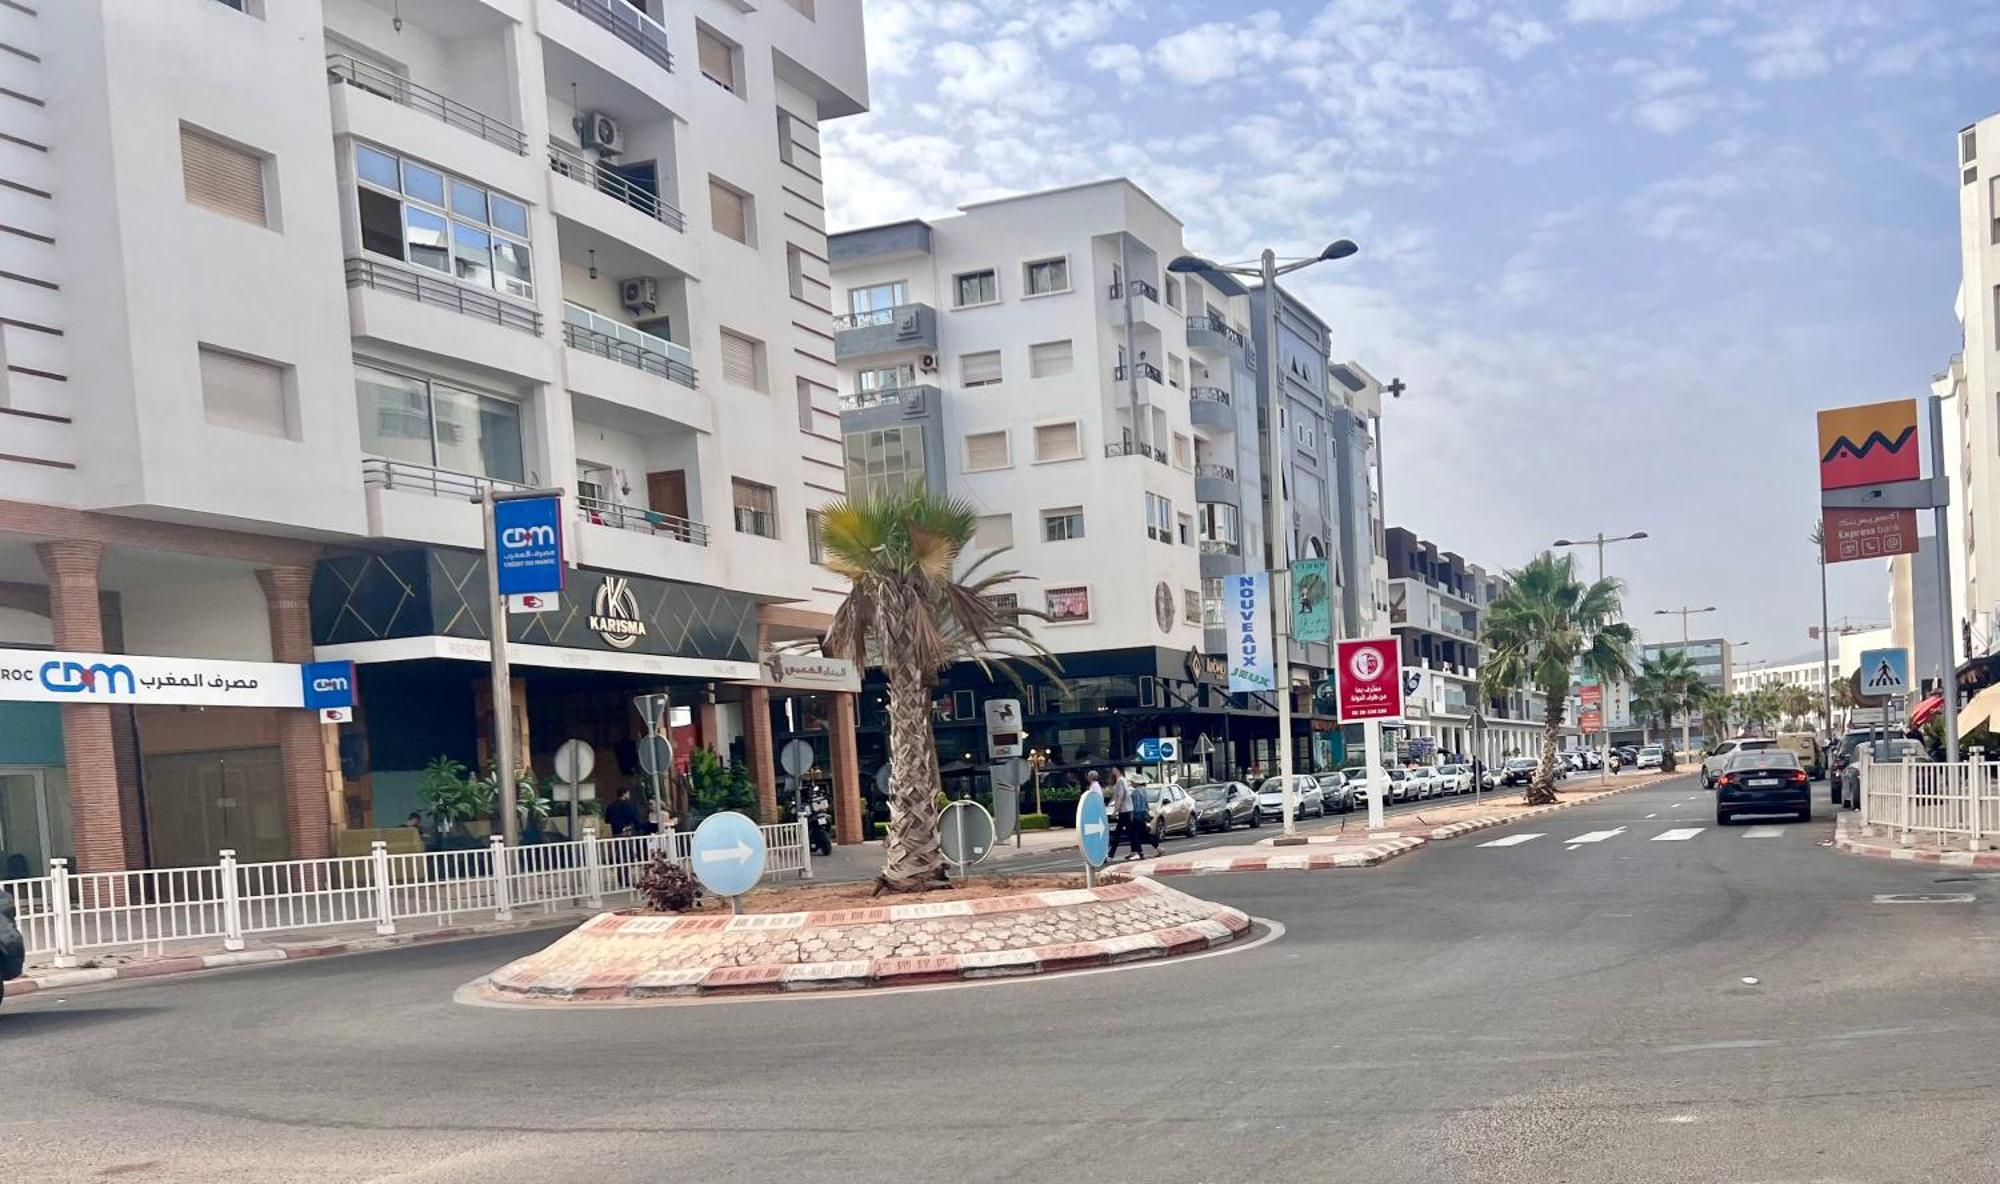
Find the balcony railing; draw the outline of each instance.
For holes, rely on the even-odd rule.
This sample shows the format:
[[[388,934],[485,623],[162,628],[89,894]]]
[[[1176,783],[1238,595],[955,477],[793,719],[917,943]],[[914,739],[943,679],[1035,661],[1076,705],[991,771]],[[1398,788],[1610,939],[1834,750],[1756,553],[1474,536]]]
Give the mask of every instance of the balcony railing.
[[[1140,377],[1156,382],[1162,381],[1163,377],[1159,368],[1149,362],[1142,361],[1137,364],[1138,373]],[[1124,381],[1127,376],[1127,367],[1121,364],[1114,367],[1114,381]]]
[[[858,410],[878,406],[900,405],[906,402],[929,397],[938,388],[925,384],[871,389],[842,393],[839,402],[842,410]]]
[[[1240,543],[1233,541],[1208,538],[1204,538],[1199,541],[1199,549],[1201,554],[1236,555],[1240,553]]]
[[[601,499],[578,495],[575,499],[578,517],[585,522],[664,537],[705,547],[710,544],[709,529],[704,523],[644,508],[627,506]]]
[[[684,346],[602,316],[584,307],[566,301],[564,313],[564,340],[567,345],[694,388],[698,383],[690,351]]]
[[[657,194],[638,185],[614,171],[602,167],[588,158],[559,144],[551,142],[549,148],[551,170],[557,174],[578,181],[620,201],[676,231],[685,231],[685,218],[681,211],[659,198]]]
[[[1207,386],[1197,386],[1190,389],[1190,400],[1197,402],[1203,402],[1226,406],[1232,405],[1232,398],[1230,392],[1226,389]]]
[[[381,66],[346,55],[334,54],[325,58],[329,77],[431,116],[449,125],[469,132],[503,149],[526,155],[529,142],[524,132],[463,103],[418,84]]]
[[[366,456],[362,463],[364,485],[416,493],[444,499],[469,501],[482,496],[489,487],[503,491],[524,490],[531,487],[514,481],[445,470],[412,462]]]
[[[1143,456],[1162,464],[1168,463],[1164,451],[1147,444],[1136,444],[1128,442],[1115,442],[1105,445],[1105,456],[1111,458],[1134,455]]]
[[[1236,469],[1232,466],[1210,462],[1196,462],[1193,473],[1197,479],[1207,478],[1233,482],[1237,480]]]
[[[661,25],[623,0],[560,0],[566,5],[609,31],[663,68],[671,71],[673,67],[666,31]]]
[[[1243,335],[1221,318],[1204,315],[1196,315],[1187,317],[1187,330],[1192,331],[1204,331],[1216,333],[1224,337],[1240,349],[1246,345]]]
[[[921,303],[906,303],[888,307],[836,315],[833,319],[834,327],[839,330],[893,325],[898,323],[902,318],[927,306]]]
[[[346,259],[346,287],[363,287],[384,291],[426,304],[536,335],[541,333],[541,314],[535,308],[514,302],[441,276],[434,277],[396,265],[360,256]]]
[[[1133,296],[1149,299],[1157,303],[1160,299],[1157,287],[1145,280],[1136,278],[1130,281]],[[1108,286],[1108,297],[1113,300],[1123,299],[1124,291],[1119,283],[1114,283]]]

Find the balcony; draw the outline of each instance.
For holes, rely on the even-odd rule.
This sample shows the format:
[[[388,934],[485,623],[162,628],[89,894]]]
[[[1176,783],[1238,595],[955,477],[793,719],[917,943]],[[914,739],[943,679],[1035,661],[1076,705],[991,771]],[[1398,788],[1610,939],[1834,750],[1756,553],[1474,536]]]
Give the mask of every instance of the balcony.
[[[1223,318],[1204,315],[1193,315],[1186,318],[1187,341],[1191,349],[1247,359],[1249,346],[1241,331],[1229,325]]]
[[[606,30],[664,69],[671,71],[673,67],[666,31],[660,24],[622,0],[557,0],[560,4],[575,11]]]
[[[1167,464],[1168,460],[1164,451],[1147,444],[1126,442],[1115,442],[1105,445],[1105,457],[1112,458],[1137,455],[1145,457],[1163,465]]]
[[[920,384],[843,393],[840,397],[841,411],[859,411],[877,407],[899,407],[912,416],[925,414],[942,393],[935,385]]]
[[[551,171],[594,189],[676,231],[685,231],[685,218],[683,213],[651,191],[636,185],[622,175],[602,167],[588,158],[559,144],[551,142],[549,148]]]
[[[1140,361],[1137,365],[1138,376],[1142,379],[1158,383],[1163,382],[1163,376],[1161,371],[1158,367],[1147,361]],[[1114,367],[1114,381],[1123,382],[1127,380],[1128,372],[1127,366],[1121,364]]]
[[[627,506],[605,500],[578,495],[575,500],[578,519],[584,522],[659,537],[706,548],[710,542],[709,528],[703,523],[643,508]]]
[[[834,317],[836,361],[843,361],[899,351],[916,350],[935,351],[937,347],[937,326],[935,310],[929,304],[910,303]]]
[[[496,146],[521,155],[527,155],[528,139],[520,129],[372,63],[345,55],[333,54],[326,57],[329,78],[378,96],[476,136]]]
[[[1195,493],[1197,502],[1236,503],[1238,496],[1237,470],[1232,466],[1198,459],[1194,465]]]
[[[602,316],[589,309],[566,301],[564,313],[564,340],[566,345],[678,383],[689,388],[697,388],[697,374],[687,347]]]
[[[1130,283],[1131,292],[1135,300],[1142,298],[1157,303],[1160,298],[1158,288],[1144,279],[1132,279]],[[1115,302],[1122,302],[1125,295],[1124,287],[1117,282],[1108,286],[1108,298]]]
[[[1222,431],[1235,431],[1237,424],[1231,393],[1227,389],[1210,386],[1195,386],[1190,389],[1190,422],[1197,427],[1204,427]]]
[[[441,276],[435,277],[397,265],[361,256],[353,256],[346,259],[346,286],[350,289],[362,288],[390,293],[427,305],[535,335],[541,333],[541,315],[533,306],[521,304]]]
[[[1211,579],[1242,572],[1244,568],[1240,544],[1233,541],[1209,538],[1199,539],[1199,571],[1202,578]]]
[[[376,457],[363,457],[362,474],[369,536],[465,547],[478,546],[482,531],[481,512],[476,503],[488,488],[504,491],[527,489],[517,482],[449,471],[413,462]]]

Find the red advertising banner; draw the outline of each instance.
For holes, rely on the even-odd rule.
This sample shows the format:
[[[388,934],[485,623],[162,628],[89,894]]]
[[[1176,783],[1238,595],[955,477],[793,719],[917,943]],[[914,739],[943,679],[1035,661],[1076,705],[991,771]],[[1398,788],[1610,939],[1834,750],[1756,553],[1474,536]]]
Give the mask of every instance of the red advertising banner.
[[[1603,691],[1602,686],[1595,684],[1585,684],[1580,691],[1581,709],[1579,713],[1579,726],[1584,733],[1595,733],[1604,730],[1602,709]]]
[[[1337,686],[1338,714],[1343,723],[1373,720],[1400,720],[1404,714],[1399,640],[1392,637],[1337,641],[1334,676]]]
[[[1823,554],[1827,563],[1881,558],[1901,554],[1913,554],[1919,551],[1915,510],[1874,510],[1830,508],[1823,510],[1824,525]]]

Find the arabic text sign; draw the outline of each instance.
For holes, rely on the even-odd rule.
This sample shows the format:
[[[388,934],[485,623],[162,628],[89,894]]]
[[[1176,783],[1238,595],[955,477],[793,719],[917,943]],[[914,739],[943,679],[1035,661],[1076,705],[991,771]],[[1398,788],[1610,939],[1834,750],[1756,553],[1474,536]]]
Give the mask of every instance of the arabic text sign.
[[[1275,652],[1272,645],[1268,573],[1256,572],[1224,576],[1223,581],[1223,614],[1227,639],[1228,688],[1231,693],[1269,691],[1276,687]]]
[[[338,706],[352,703],[352,675],[349,663],[305,665],[227,661],[169,657],[53,651],[0,650],[0,700],[66,703],[92,702],[210,706],[305,707],[312,679],[307,672],[322,667],[316,677],[328,684],[319,690],[314,706]],[[348,685],[344,704],[330,683],[344,672]]]
[[[1403,689],[1399,642],[1395,637],[1341,641],[1336,643],[1335,676],[1338,682],[1339,718],[1344,722],[1400,719],[1403,715]]]
[[[553,496],[514,499],[497,502],[493,508],[499,590],[502,596],[561,592],[563,585],[561,498]]]
[[[1895,401],[1820,411],[1817,416],[1821,489],[1834,490],[1920,479],[1919,447],[1917,441],[1917,407],[1915,399]]]
[[[1828,563],[1883,558],[1900,554],[1916,554],[1919,548],[1915,510],[1904,509],[1871,510],[1870,509],[1823,509],[1823,554]]]

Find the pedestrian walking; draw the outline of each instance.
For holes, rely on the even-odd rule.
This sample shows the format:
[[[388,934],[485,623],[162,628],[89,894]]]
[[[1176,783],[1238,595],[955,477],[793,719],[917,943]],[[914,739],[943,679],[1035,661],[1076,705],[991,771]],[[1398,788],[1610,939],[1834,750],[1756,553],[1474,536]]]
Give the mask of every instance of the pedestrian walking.
[[[1130,838],[1130,787],[1120,770],[1114,770],[1115,778],[1107,797],[1107,812],[1114,821],[1110,846],[1107,853],[1107,861],[1115,857],[1120,844]],[[1090,775],[1093,786],[1097,783],[1098,775],[1094,770]]]
[[[1150,822],[1150,800],[1147,788],[1142,784],[1130,781],[1121,768],[1120,779],[1127,787],[1127,800],[1130,807],[1128,818],[1131,853],[1127,858],[1134,859],[1143,857],[1144,846],[1150,839],[1156,857],[1162,853],[1158,839],[1152,833]]]

